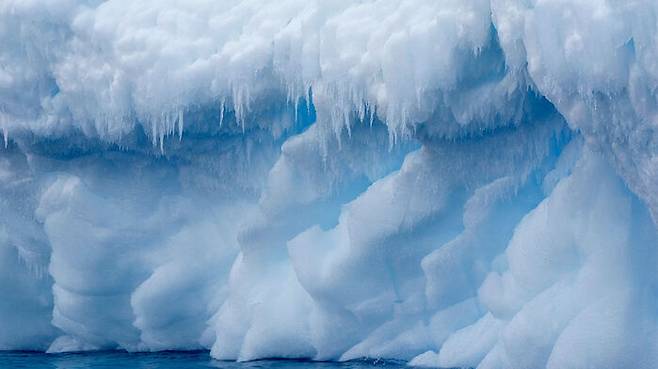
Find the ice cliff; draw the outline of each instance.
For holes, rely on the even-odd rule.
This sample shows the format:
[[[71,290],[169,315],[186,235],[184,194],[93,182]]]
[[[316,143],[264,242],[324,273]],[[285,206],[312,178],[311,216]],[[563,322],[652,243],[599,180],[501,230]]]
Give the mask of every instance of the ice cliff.
[[[330,0],[141,0],[0,0],[0,230],[0,349],[63,351],[122,349],[131,351],[209,349],[216,359],[245,360],[274,357],[343,360],[365,357],[409,360],[411,365],[489,369],[652,368],[658,360],[658,5],[654,0]]]

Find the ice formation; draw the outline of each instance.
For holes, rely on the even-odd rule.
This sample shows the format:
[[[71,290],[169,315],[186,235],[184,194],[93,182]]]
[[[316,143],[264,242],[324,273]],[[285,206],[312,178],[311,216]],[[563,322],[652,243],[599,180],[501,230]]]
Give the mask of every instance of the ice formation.
[[[658,360],[658,72],[658,4],[653,0],[329,0],[142,0],[0,0],[0,296],[0,349],[58,352],[109,349],[136,351],[208,349],[216,359],[247,360],[272,357],[347,360],[364,357],[409,360],[409,365],[489,369],[652,368]]]

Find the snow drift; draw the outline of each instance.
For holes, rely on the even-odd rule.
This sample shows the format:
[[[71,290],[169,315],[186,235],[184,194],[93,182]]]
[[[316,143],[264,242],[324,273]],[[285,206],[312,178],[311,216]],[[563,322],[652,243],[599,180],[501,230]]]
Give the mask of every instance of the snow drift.
[[[109,349],[136,351],[207,349],[217,359],[248,360],[273,357],[348,360],[362,357],[403,359],[416,366],[497,368],[651,368],[658,359],[658,64],[658,5],[653,1],[576,0],[305,1],[7,0],[0,3],[0,178],[0,349],[58,352]]]

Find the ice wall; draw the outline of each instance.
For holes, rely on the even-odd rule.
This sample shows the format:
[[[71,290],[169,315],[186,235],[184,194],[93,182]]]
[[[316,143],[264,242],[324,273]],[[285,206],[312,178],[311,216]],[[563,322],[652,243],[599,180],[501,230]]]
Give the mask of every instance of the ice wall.
[[[208,349],[216,359],[245,360],[274,357],[346,360],[364,357],[402,359],[416,366],[498,368],[652,368],[658,359],[658,194],[658,6],[652,1],[576,0],[307,1],[6,0],[0,3],[0,168],[0,349],[24,349],[54,352],[109,349],[136,351]]]

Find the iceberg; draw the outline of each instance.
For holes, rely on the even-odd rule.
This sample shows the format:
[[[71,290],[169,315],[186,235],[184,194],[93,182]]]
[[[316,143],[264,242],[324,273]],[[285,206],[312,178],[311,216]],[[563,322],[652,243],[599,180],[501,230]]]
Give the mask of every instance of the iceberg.
[[[575,0],[279,0],[142,0],[3,0],[0,7],[0,350],[37,350],[51,353],[102,350],[153,351],[207,349],[215,359],[244,361],[268,358],[296,358],[345,361],[364,357],[403,360],[413,366],[491,369],[652,368],[658,360],[658,111],[658,5],[655,1]]]

